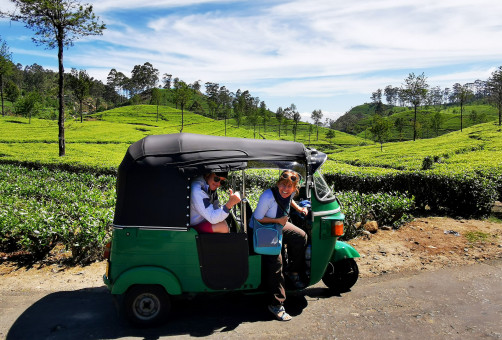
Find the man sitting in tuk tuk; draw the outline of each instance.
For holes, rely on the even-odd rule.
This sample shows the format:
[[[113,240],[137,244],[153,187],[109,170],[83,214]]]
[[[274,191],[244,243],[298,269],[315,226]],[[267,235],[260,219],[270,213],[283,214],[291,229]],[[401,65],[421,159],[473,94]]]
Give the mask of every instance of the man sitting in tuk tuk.
[[[229,233],[229,228],[225,220],[228,216],[232,207],[241,202],[240,193],[233,193],[232,189],[229,189],[229,200],[222,206],[220,206],[217,193],[217,189],[221,186],[228,176],[228,172],[211,172],[211,173],[198,177],[192,182],[191,187],[190,214],[190,226],[200,233]]]

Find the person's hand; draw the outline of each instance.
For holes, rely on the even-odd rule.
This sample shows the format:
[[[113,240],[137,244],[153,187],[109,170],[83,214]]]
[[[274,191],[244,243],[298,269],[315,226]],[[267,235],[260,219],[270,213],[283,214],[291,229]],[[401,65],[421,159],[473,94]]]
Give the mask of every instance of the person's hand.
[[[233,193],[233,190],[231,189],[229,189],[229,199],[227,203],[227,208],[229,204],[231,206],[228,208],[232,208],[235,205],[239,203],[241,200],[240,194],[239,192]]]
[[[289,217],[286,215],[287,216],[283,216],[279,218],[277,218],[278,223],[282,225],[282,226],[286,226],[285,225],[288,221]]]
[[[301,213],[306,216],[308,213],[308,208],[306,207],[302,207],[300,210]]]

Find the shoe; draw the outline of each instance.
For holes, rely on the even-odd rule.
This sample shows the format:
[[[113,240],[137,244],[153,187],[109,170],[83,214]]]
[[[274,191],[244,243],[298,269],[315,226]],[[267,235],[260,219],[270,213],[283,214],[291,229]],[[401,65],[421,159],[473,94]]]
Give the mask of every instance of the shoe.
[[[282,321],[290,321],[292,318],[285,310],[284,306],[281,305],[277,306],[269,305],[268,308],[271,313],[275,316],[277,320]]]

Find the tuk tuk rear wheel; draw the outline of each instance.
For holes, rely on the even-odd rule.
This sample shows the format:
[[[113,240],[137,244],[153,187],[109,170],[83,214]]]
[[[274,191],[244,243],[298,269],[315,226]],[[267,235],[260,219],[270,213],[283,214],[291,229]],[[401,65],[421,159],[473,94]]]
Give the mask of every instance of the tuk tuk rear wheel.
[[[359,272],[358,267],[356,261],[352,258],[345,259],[335,262],[329,262],[322,280],[327,287],[333,292],[341,293],[349,291],[351,287],[355,284],[358,278]]]
[[[125,295],[124,300],[125,314],[128,320],[134,325],[138,327],[148,327],[157,325],[166,318],[171,308],[171,302],[169,296],[163,287],[156,285],[135,285],[128,290]]]

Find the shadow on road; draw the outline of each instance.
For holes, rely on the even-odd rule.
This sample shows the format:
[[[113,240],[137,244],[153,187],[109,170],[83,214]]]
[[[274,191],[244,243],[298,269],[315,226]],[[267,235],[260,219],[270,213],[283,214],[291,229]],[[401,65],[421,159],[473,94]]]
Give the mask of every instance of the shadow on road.
[[[233,293],[199,296],[192,300],[182,299],[174,301],[172,311],[165,325],[151,329],[139,329],[131,327],[119,313],[118,303],[112,296],[105,287],[100,287],[53,293],[42,298],[24,311],[12,326],[7,335],[6,340],[21,339],[77,339],[81,338],[92,339],[113,339],[125,337],[140,337],[146,339],[156,339],[163,336],[188,335],[198,337],[212,335],[215,331],[222,333],[232,331],[242,323],[248,323],[273,320],[272,315],[268,312],[264,295],[248,295]],[[289,295],[285,306],[292,316],[300,315],[307,304],[304,294]],[[310,296],[315,295],[322,298],[325,292],[307,290],[305,294]]]

